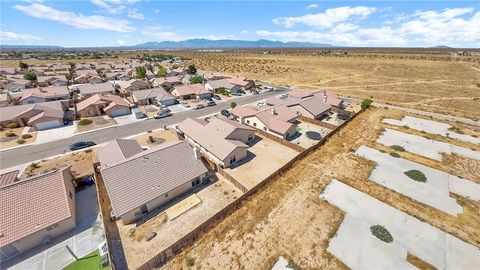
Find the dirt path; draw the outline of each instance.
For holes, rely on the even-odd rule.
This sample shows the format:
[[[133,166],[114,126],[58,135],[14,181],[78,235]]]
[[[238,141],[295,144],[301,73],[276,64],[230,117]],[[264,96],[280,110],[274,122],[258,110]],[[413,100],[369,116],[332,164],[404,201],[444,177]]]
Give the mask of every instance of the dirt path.
[[[433,83],[452,82],[456,80],[431,80],[427,81],[423,80],[416,80],[418,81],[402,82],[397,82],[378,84],[364,84],[366,85],[359,84],[355,85],[337,86],[329,86],[328,88],[334,89],[347,88],[369,87],[388,86],[397,85],[416,84],[429,84]],[[386,91],[381,91],[384,92]]]

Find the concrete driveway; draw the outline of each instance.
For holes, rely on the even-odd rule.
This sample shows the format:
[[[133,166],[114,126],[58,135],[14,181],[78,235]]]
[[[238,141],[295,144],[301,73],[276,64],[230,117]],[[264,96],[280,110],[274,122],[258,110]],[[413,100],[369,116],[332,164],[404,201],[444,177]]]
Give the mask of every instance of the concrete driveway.
[[[2,269],[6,269],[19,270],[24,269],[53,270],[62,269],[75,260],[67,250],[65,246],[68,245],[78,257],[83,257],[87,255],[97,248],[100,243],[104,241],[104,231],[101,217],[98,211],[98,204],[95,185],[76,193],[77,227],[72,231],[54,239],[52,243],[47,246],[40,246],[2,263]]]
[[[39,131],[37,133],[37,137],[36,144],[40,143],[47,142],[70,137],[74,135],[76,130],[76,123],[70,125],[57,128]]]
[[[174,105],[168,106],[168,109],[170,109],[172,113],[178,113],[184,111],[193,109],[191,108],[193,107],[186,108],[182,105],[181,104],[178,104]]]
[[[143,120],[142,119],[138,119],[132,114],[122,116],[114,117],[114,119],[118,124],[119,125],[124,125],[139,121]],[[145,119],[147,118],[142,118]]]

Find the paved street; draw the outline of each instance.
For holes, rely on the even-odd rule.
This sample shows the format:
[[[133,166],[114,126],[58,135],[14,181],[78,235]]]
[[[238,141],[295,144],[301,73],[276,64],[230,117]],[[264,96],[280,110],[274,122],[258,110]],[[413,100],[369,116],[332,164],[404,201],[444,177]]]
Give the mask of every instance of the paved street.
[[[25,163],[46,158],[55,155],[66,153],[69,145],[75,142],[82,141],[93,141],[99,144],[109,141],[113,139],[126,137],[151,130],[178,123],[189,117],[195,118],[205,115],[212,114],[221,110],[229,108],[230,101],[221,103],[215,106],[209,107],[199,110],[190,110],[174,114],[170,117],[158,120],[150,119],[140,121],[125,125],[115,126],[86,133],[79,134],[68,138],[40,144],[6,150],[0,152],[0,168],[6,168]],[[242,105],[250,103],[287,92],[287,88],[279,88],[273,92],[263,92],[258,95],[250,95],[241,97],[234,100],[238,105]]]

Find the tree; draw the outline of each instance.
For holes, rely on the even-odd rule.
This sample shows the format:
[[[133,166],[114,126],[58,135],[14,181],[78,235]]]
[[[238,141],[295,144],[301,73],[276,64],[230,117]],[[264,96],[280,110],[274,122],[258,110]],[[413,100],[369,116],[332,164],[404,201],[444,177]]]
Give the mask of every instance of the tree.
[[[35,72],[31,71],[27,72],[26,72],[23,77],[25,78],[23,79],[30,80],[36,80],[37,77]]]
[[[188,74],[193,75],[197,73],[197,70],[194,64],[192,64],[188,66],[187,71]]]
[[[146,75],[146,71],[145,67],[139,66],[135,68],[135,72],[137,80],[138,79],[144,79]]]
[[[362,101],[361,104],[361,108],[364,110],[370,107],[373,102],[371,99],[366,99]]]
[[[153,73],[154,70],[152,65],[149,63],[146,65],[146,69],[151,71]]]
[[[193,75],[190,79],[190,83],[192,84],[203,83],[205,80],[206,79],[201,76],[197,75],[194,76]]]
[[[22,69],[28,69],[28,64],[27,64],[23,62],[19,62],[19,67]]]
[[[161,66],[159,66],[156,74],[156,77],[165,77],[169,74],[167,74],[167,69],[165,67]]]
[[[36,84],[36,87],[48,87],[48,83],[44,82],[40,82]]]
[[[230,108],[233,109],[237,106],[236,102],[233,102],[233,100],[230,104]]]

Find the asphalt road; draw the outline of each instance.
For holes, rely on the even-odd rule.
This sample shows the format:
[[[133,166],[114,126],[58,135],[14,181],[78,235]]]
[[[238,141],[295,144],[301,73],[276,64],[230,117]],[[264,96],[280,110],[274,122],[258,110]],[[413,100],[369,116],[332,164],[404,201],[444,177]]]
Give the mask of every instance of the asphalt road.
[[[116,138],[122,138],[148,131],[179,123],[188,117],[197,118],[202,116],[220,112],[223,109],[229,109],[230,102],[226,101],[213,106],[198,110],[189,110],[177,113],[169,117],[157,120],[155,119],[149,119],[119,126],[115,126],[86,133],[78,134],[72,137],[39,144],[26,146],[0,152],[0,168],[3,169],[33,161],[44,159],[56,155],[68,152],[68,146],[79,141],[93,141],[98,144],[104,143],[112,140]],[[258,95],[249,95],[233,100],[239,105],[243,105],[284,93],[289,89],[282,87],[278,87],[276,91],[272,92],[263,92]]]

